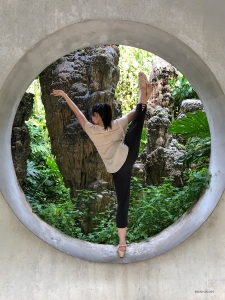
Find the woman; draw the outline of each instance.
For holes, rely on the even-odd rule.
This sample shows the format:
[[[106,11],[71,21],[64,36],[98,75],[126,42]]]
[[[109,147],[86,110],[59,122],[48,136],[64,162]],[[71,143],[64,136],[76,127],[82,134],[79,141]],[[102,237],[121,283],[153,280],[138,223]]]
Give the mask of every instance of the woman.
[[[126,250],[126,233],[128,222],[128,214],[130,191],[130,184],[132,168],[138,156],[141,136],[143,126],[146,112],[147,102],[152,91],[152,86],[148,82],[146,75],[141,72],[138,74],[139,78],[139,98],[136,108],[120,119],[112,120],[112,110],[108,103],[96,103],[91,109],[91,115],[94,125],[88,121],[84,115],[63,90],[53,90],[51,95],[63,97],[77,117],[83,129],[89,136],[95,145],[105,165],[108,172],[112,174],[115,186],[118,204],[116,218],[116,223],[118,230],[119,241],[118,252],[120,257],[123,258]],[[132,120],[132,122],[127,132],[126,131],[128,125]]]

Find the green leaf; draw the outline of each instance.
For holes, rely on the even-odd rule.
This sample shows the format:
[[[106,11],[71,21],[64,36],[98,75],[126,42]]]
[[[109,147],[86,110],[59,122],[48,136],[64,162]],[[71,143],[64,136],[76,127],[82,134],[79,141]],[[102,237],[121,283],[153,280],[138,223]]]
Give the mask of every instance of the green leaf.
[[[205,138],[209,136],[210,136],[210,131],[208,123],[206,114],[200,110],[196,110],[198,111],[191,113],[190,112],[186,114],[186,117],[173,121],[168,128],[170,133],[177,134],[181,134],[183,138],[196,137]]]

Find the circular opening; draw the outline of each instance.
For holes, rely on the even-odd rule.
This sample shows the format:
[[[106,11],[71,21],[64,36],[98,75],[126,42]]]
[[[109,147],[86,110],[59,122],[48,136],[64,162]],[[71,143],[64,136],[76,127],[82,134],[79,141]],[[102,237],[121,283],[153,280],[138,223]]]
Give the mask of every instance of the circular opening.
[[[221,123],[225,114],[225,109],[223,104],[224,96],[221,89],[212,73],[201,59],[188,47],[174,37],[153,27],[134,22],[108,21],[88,21],[72,25],[57,32],[43,40],[23,56],[11,72],[0,91],[1,110],[0,125],[1,129],[0,136],[1,144],[0,149],[1,169],[0,180],[1,190],[6,200],[14,212],[29,230],[48,243],[58,249],[73,256],[92,261],[125,263],[137,261],[155,256],[171,249],[183,241],[197,230],[212,212],[219,200],[224,189],[223,145],[224,140]],[[144,49],[158,55],[178,68],[188,79],[192,84],[203,102],[209,120],[212,142],[212,150],[210,168],[210,173],[218,175],[212,177],[210,188],[198,202],[190,213],[184,215],[175,223],[156,236],[150,238],[148,242],[142,242],[130,245],[127,250],[126,256],[122,261],[118,258],[115,246],[94,244],[74,239],[64,235],[41,220],[33,213],[17,183],[10,153],[10,142],[12,125],[17,107],[29,83],[30,78],[34,78],[47,66],[60,57],[74,50],[102,43],[100,44],[124,44]]]
[[[172,224],[197,201],[205,188],[207,182],[204,168],[208,168],[208,153],[204,140],[204,156],[200,156],[203,142],[201,135],[201,143],[192,139],[190,144],[185,140],[168,138],[167,128],[169,120],[177,117],[181,99],[199,99],[197,95],[183,76],[173,66],[151,53],[140,49],[128,46],[102,45],[78,50],[64,56],[49,66],[36,78],[28,89],[34,95],[25,93],[17,111],[13,126],[12,145],[13,160],[18,180],[33,211],[45,222],[71,237],[99,244],[118,245],[118,236],[115,224],[115,214],[116,208],[115,193],[110,174],[106,173],[105,168],[94,147],[87,138],[80,126],[74,120],[74,115],[68,106],[63,104],[62,100],[50,96],[51,87],[62,88],[68,93],[73,101],[85,112],[88,119],[92,101],[101,101],[101,93],[107,93],[106,99],[113,108],[116,102],[116,112],[124,115],[133,109],[136,104],[138,96],[137,73],[141,70],[148,75],[153,83],[153,91],[143,131],[138,161],[135,165],[131,182],[131,188],[128,231],[126,236],[127,244],[137,243],[157,234]],[[25,139],[24,128],[21,138],[17,125],[21,126],[21,118],[28,118],[28,114],[32,114],[27,123],[30,133],[31,149],[26,167],[22,154],[27,155],[27,138]],[[172,161],[184,154],[181,148],[185,144],[187,150],[190,146],[187,157],[198,147],[198,160],[193,152],[194,164],[188,159],[188,169],[186,162],[173,165]],[[190,104],[201,107],[199,101],[185,100]],[[162,139],[162,147],[157,150],[157,144],[158,139]],[[203,133],[193,126],[197,136]],[[173,102],[169,97],[169,92],[174,95]],[[22,169],[28,173],[25,181],[25,172],[21,174]],[[99,75],[99,70],[104,78],[104,82]],[[155,111],[155,108],[155,100],[159,106]],[[33,99],[34,97],[33,112],[31,112]],[[170,174],[174,179],[172,186]],[[82,150],[91,148],[91,152]],[[115,92],[116,98],[111,99]],[[111,88],[111,95],[107,94]],[[203,134],[210,134],[207,130]],[[195,187],[195,194],[191,193]],[[152,154],[154,159],[152,165]],[[120,79],[118,75],[120,69]],[[170,165],[168,170],[168,161]]]

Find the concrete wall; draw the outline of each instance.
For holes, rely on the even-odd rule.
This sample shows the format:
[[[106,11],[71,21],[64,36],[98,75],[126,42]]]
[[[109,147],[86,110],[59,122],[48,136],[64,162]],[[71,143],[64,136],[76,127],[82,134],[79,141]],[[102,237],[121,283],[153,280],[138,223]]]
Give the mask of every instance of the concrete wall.
[[[225,109],[224,93],[225,89],[225,41],[224,20],[225,4],[223,0],[212,1],[208,0],[171,1],[157,0],[136,1],[132,0],[100,1],[43,0],[39,1],[11,0],[0,4],[0,25],[1,30],[0,49],[0,151],[0,244],[0,299],[92,299],[225,299],[225,272],[224,261],[225,255],[224,222],[225,194],[220,200],[215,209],[204,224],[190,237],[173,249],[156,257],[135,263],[121,264],[100,263],[87,261],[71,256],[53,248],[28,230],[19,220],[20,201],[16,206],[12,204],[17,198],[18,186],[15,190],[16,183],[10,159],[10,132],[15,111],[23,92],[36,75],[46,66],[62,55],[79,46],[87,46],[94,43],[116,42],[144,48],[162,56],[181,70],[192,83],[203,100],[209,120],[213,143],[212,151],[211,170],[213,174],[220,172],[213,179],[212,191],[198,209],[203,211],[213,203],[210,209],[214,208],[224,189],[224,158],[223,151],[225,143],[223,138]],[[195,214],[191,217],[196,223],[201,214]],[[71,31],[75,40],[71,43]],[[42,49],[41,53],[34,49]],[[198,70],[207,70],[202,73]]]
[[[0,300],[39,300],[48,299],[61,300],[88,299],[95,300],[108,299],[113,300],[117,299],[124,300],[134,299],[171,300],[215,299],[220,300],[225,299],[225,269],[224,265],[225,255],[224,211],[225,207],[225,196],[221,200],[218,206],[208,220],[194,235],[172,250],[155,258],[135,263],[121,265],[117,264],[95,263],[72,257],[53,248],[31,233],[16,217],[9,208],[1,195],[0,198],[1,215],[0,224],[0,236],[1,240],[0,257]],[[197,291],[213,291],[213,293],[195,293]]]

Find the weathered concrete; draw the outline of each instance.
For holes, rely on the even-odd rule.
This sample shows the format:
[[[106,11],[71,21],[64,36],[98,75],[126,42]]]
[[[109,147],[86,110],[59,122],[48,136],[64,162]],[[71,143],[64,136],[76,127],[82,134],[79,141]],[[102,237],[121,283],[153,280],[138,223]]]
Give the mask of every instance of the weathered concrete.
[[[0,278],[0,300],[22,300],[26,299],[39,300],[47,299],[58,300],[76,300],[85,299],[98,300],[102,299],[113,300],[118,299],[125,300],[129,299],[134,300],[181,300],[210,299],[221,300],[225,299],[225,270],[224,266],[225,248],[224,215],[225,203],[224,195],[211,216],[195,234],[174,249],[153,259],[125,265],[88,262],[65,254],[53,248],[38,238],[22,225],[10,209],[0,194],[1,217],[0,222],[0,236],[1,242],[0,255],[1,259]],[[211,291],[215,293],[197,293],[194,291]]]
[[[224,92],[225,58],[224,48],[225,44],[224,19],[225,3],[221,0],[178,1],[144,0],[136,2],[132,0],[114,1],[53,1],[23,1],[13,0],[8,3],[1,4],[0,17],[1,32],[0,83],[0,184],[1,197],[0,228],[1,289],[0,299],[132,299],[225,299],[225,271],[222,263],[225,255],[224,234],[224,199],[220,201],[218,207],[214,210],[225,187],[225,159],[224,154],[225,138],[224,134],[225,102]],[[31,233],[18,221],[12,211],[23,221],[30,230],[53,246],[73,255],[96,261],[121,262],[116,259],[114,246],[103,247],[83,244],[79,242],[69,241],[50,228],[32,214],[16,182],[10,152],[10,143],[11,129],[16,109],[23,94],[32,79],[54,60],[76,49],[91,45],[107,43],[127,44],[154,52],[179,69],[193,85],[204,105],[209,120],[212,138],[212,153],[210,169],[214,176],[209,190],[190,214],[149,243],[131,246],[124,262],[135,261],[158,255],[154,258],[132,264],[112,265],[89,262],[67,255],[51,247]],[[165,251],[171,249],[193,233],[194,235],[172,250],[161,255]],[[213,288],[214,293],[199,294],[194,291],[210,291]],[[212,212],[210,218],[201,226]],[[6,199],[12,210],[7,206]]]

